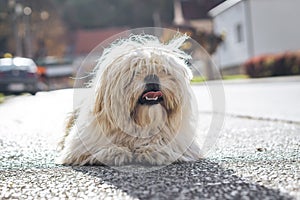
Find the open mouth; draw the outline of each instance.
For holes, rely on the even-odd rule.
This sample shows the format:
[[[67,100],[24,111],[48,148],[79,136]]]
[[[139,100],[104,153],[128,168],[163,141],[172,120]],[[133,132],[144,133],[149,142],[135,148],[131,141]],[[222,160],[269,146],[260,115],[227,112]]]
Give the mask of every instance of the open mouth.
[[[163,94],[160,90],[156,91],[152,90],[150,91],[144,91],[140,98],[139,99],[139,103],[143,105],[145,104],[148,105],[152,105],[160,103],[162,100],[163,102]]]
[[[149,74],[151,75],[148,75],[144,78],[145,86],[144,92],[143,92],[138,101],[139,104],[146,105],[152,105],[157,104],[163,101],[163,94],[161,90],[160,89],[159,77],[158,76],[154,74]]]

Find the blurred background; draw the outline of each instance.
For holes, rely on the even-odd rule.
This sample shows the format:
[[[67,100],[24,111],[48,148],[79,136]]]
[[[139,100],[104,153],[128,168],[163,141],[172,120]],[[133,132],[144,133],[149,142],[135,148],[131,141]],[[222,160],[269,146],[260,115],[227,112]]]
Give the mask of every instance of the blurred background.
[[[300,74],[300,29],[298,25],[300,1],[294,0],[159,0],[46,0],[0,0],[0,56],[7,60],[0,62],[0,93],[10,92],[15,93],[26,91],[33,93],[40,90],[49,90],[72,87],[74,81],[69,77],[74,77],[81,62],[93,48],[108,38],[118,33],[138,27],[164,27],[186,33],[203,46],[210,56],[220,71],[224,79],[240,79]],[[204,74],[197,74],[192,82],[198,82],[215,79],[211,60],[203,59]],[[15,65],[14,57],[23,57],[32,59],[36,66],[36,71],[32,66],[27,69],[26,76],[20,68],[10,67],[6,65]],[[35,78],[35,85],[29,91],[27,80]],[[199,57],[205,53],[199,51]]]

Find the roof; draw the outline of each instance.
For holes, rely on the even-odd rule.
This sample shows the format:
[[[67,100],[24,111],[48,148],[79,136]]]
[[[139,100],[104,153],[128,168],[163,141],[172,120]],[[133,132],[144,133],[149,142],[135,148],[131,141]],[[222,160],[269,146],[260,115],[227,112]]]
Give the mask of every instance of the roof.
[[[82,55],[87,54],[91,51],[98,45],[110,37],[122,32],[128,30],[127,28],[105,28],[107,29],[87,30],[78,30],[75,34],[75,52],[73,52],[77,55]]]
[[[208,12],[210,10],[221,3],[225,1],[226,0],[181,0],[182,9],[183,15],[186,20],[207,19],[209,19]]]
[[[213,17],[217,16],[218,15],[228,9],[240,2],[244,0],[226,0],[226,1],[222,3],[214,8],[210,10],[208,14]]]

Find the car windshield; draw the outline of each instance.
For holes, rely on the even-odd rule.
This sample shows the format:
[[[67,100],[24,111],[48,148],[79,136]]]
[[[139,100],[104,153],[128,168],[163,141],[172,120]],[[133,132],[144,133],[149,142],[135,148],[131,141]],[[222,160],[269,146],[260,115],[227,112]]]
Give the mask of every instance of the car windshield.
[[[35,63],[30,59],[22,58],[2,58],[4,59],[0,59],[0,71],[20,70],[25,70],[34,71],[36,67]]]

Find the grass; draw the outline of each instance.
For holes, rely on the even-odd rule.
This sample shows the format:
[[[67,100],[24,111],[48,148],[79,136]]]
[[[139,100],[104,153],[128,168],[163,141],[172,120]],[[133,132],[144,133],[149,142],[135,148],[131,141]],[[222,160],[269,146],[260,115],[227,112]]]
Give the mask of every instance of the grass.
[[[197,76],[193,77],[193,79],[191,81],[191,83],[196,83],[205,82],[206,80],[206,78],[202,76]]]
[[[244,74],[239,74],[235,75],[225,75],[222,77],[224,81],[225,80],[230,80],[245,79],[249,78],[249,76]],[[191,81],[191,83],[198,83],[205,82],[206,80],[206,78],[202,76],[195,76]]]
[[[3,103],[5,99],[5,95],[1,93],[0,94],[0,103]]]
[[[223,76],[223,80],[228,80],[243,79],[247,79],[250,77],[248,75],[242,74],[239,74],[235,75],[227,75]]]

